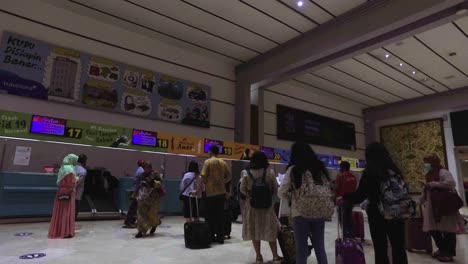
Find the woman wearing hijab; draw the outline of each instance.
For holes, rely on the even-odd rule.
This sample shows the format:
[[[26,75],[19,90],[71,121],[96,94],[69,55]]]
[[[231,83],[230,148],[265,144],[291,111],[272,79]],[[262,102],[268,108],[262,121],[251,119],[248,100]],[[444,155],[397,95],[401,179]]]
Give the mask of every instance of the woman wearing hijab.
[[[150,229],[150,234],[154,234],[158,225],[162,224],[159,217],[160,199],[160,194],[159,190],[162,186],[162,181],[159,175],[153,171],[152,164],[148,162],[144,166],[144,172],[141,176],[136,198],[138,202],[137,217],[137,225],[138,231],[136,238],[143,237]]]
[[[61,167],[59,171],[57,180],[58,190],[56,194],[52,216],[48,236],[50,239],[65,238],[69,238],[74,237],[75,233],[75,188],[77,179],[76,178],[74,167],[77,164],[78,156],[73,154],[69,154],[64,159]]]
[[[440,158],[436,155],[432,155],[424,158],[425,182],[425,187],[423,199],[424,208],[423,209],[423,232],[430,232],[439,250],[432,255],[441,262],[452,262],[453,258],[456,254],[456,234],[464,231],[464,226],[463,219],[457,209],[449,215],[441,213],[441,207],[447,208],[456,203],[456,201],[449,200],[453,195],[448,196],[444,195],[449,193],[456,194],[454,178],[450,172],[442,167]]]

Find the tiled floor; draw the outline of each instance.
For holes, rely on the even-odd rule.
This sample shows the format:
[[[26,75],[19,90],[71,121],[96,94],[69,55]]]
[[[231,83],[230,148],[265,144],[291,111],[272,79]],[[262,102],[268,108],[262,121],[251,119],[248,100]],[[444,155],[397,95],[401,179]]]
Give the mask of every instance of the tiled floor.
[[[134,239],[135,230],[122,229],[119,221],[78,222],[77,229],[77,235],[74,239],[60,240],[47,240],[48,223],[0,225],[0,264],[45,263],[71,263],[76,264],[111,263],[115,264],[158,263],[203,263],[207,264],[214,263],[232,264],[237,263],[251,263],[254,259],[254,252],[249,242],[243,242],[240,238],[242,225],[238,224],[233,224],[233,239],[223,245],[216,245],[209,249],[201,250],[189,250],[184,248],[183,239],[183,219],[176,217],[170,217],[163,219],[163,227],[158,229],[155,236],[142,239]],[[336,223],[326,223],[326,239],[329,264],[335,263],[334,254],[334,241],[336,237]],[[458,252],[457,263],[464,264],[468,263],[468,235],[459,235],[458,240]],[[427,255],[422,254],[409,254],[411,264],[425,263],[438,263]],[[367,263],[374,264],[372,245],[367,240],[365,248]],[[29,253],[45,253],[46,257],[30,260],[20,260],[19,256]],[[267,245],[263,243],[264,256],[266,260],[271,258]],[[16,233],[30,232],[34,235],[23,237],[14,236]],[[313,256],[308,263],[316,263]],[[367,229],[366,237],[369,239],[369,234]]]

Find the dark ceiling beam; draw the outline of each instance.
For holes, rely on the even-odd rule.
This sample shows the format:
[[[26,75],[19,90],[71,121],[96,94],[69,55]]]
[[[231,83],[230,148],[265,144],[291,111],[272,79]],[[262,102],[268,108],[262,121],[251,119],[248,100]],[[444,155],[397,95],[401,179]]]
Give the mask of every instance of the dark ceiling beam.
[[[428,29],[451,21],[457,16],[456,12],[462,8],[468,8],[468,0],[422,0],[418,1],[398,0],[373,0],[325,24],[291,40],[241,65],[236,68],[237,80],[241,82],[256,86],[267,86],[287,80],[312,70],[319,68],[396,41],[402,38],[412,36]]]

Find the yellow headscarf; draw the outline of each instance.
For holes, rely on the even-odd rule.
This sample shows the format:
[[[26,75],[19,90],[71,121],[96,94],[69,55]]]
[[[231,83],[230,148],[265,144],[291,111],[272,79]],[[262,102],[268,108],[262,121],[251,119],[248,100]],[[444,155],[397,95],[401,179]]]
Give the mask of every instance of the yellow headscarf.
[[[78,156],[74,154],[68,154],[63,160],[62,165],[59,170],[58,175],[57,181],[57,185],[59,185],[60,181],[66,176],[71,173],[75,174],[75,171],[74,166],[76,165],[78,160]]]

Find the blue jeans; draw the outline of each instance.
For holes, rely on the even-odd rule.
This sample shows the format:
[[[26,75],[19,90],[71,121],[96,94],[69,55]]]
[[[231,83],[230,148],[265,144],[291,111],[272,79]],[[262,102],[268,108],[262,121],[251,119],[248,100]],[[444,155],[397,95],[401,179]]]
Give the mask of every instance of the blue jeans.
[[[309,253],[308,250],[308,244],[309,232],[312,236],[312,242],[316,256],[318,264],[328,264],[325,248],[324,241],[324,237],[325,221],[321,220],[313,219],[308,219],[301,217],[296,217],[293,224],[295,241],[296,245],[296,264],[306,264]]]

